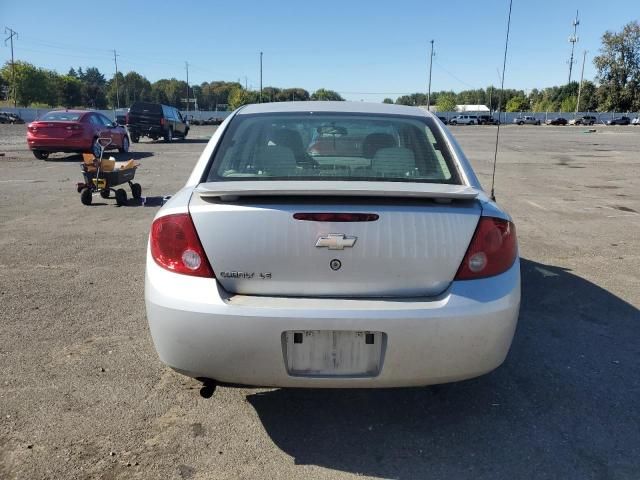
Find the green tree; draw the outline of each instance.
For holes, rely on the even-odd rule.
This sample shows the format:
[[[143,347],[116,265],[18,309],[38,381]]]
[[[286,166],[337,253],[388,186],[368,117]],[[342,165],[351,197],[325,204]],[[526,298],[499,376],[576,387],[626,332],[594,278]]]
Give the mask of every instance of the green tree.
[[[577,103],[577,98],[576,96],[572,96],[570,97],[566,97],[561,103],[561,104],[560,108],[562,112],[575,112],[576,107]]]
[[[640,110],[640,23],[636,20],[625,25],[620,33],[606,31],[602,37],[602,44],[599,56],[594,57],[594,63],[597,69],[597,79],[601,85],[598,91],[601,110],[616,110],[621,111]]]
[[[587,80],[583,82],[580,98],[579,110],[585,112],[596,111],[598,107],[597,88],[593,82]]]
[[[301,88],[289,88],[285,89],[282,89],[277,96],[277,101],[308,101],[310,98],[309,92]]]
[[[443,94],[437,96],[436,105],[439,112],[452,112],[456,110],[456,97],[451,94],[447,93]]]
[[[235,87],[231,92],[228,99],[229,109],[234,110],[244,105],[258,102],[258,98],[259,93],[250,91],[245,89],[241,87]]]
[[[390,98],[385,98],[383,101],[383,103],[388,104],[392,104],[395,102]]]
[[[315,91],[311,96],[311,100],[328,101],[344,101],[344,98],[338,93],[332,90],[329,90],[322,88]]]
[[[523,96],[517,96],[509,99],[506,105],[506,112],[517,112],[524,111],[529,109],[529,101]]]
[[[50,86],[49,76],[46,70],[40,69],[29,63],[21,61],[15,61],[15,84],[10,61],[6,62],[1,71],[2,77],[8,80],[10,92],[15,92],[18,104],[24,107],[28,107],[31,103],[38,102],[46,103]]]
[[[82,95],[84,100],[84,104],[92,108],[101,109],[107,108],[106,81],[104,76],[96,67],[88,67],[81,78],[82,86]]]
[[[409,95],[405,95],[397,98],[395,103],[398,104],[411,106],[426,105],[427,101],[426,94],[422,93],[414,93]]]
[[[76,77],[69,75],[59,77],[58,82],[58,96],[57,103],[60,105],[68,108],[80,106],[82,105],[82,82]]]

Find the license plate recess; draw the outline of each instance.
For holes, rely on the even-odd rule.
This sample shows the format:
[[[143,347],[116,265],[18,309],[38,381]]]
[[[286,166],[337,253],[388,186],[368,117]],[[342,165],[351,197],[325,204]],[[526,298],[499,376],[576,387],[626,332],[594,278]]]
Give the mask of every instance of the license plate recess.
[[[283,333],[283,343],[286,367],[289,375],[296,376],[323,377],[374,377],[380,374],[386,337],[383,332],[363,331],[300,330],[298,331],[287,331]]]

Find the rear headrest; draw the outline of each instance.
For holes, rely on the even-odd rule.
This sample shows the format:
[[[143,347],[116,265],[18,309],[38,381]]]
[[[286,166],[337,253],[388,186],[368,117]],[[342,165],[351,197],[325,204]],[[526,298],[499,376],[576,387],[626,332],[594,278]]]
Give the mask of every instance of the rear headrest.
[[[362,147],[363,151],[363,156],[366,158],[373,158],[376,153],[379,149],[397,146],[397,142],[392,135],[385,133],[373,133],[364,138]]]
[[[255,155],[258,168],[274,176],[291,176],[296,174],[296,160],[292,150],[288,147],[275,145],[265,147],[258,150]]]
[[[411,174],[415,171],[416,165],[415,156],[412,150],[402,147],[392,147],[379,149],[372,160],[371,168],[374,174],[378,176],[404,177]]]

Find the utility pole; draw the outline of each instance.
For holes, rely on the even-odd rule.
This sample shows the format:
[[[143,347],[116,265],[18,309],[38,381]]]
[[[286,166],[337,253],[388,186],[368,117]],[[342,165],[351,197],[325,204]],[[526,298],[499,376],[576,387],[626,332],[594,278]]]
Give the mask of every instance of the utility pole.
[[[260,55],[260,89],[259,102],[262,103],[263,80],[262,73],[263,75],[263,53],[261,50]]]
[[[432,67],[432,61],[434,54],[434,40],[430,40],[431,46],[430,60],[429,71],[429,80],[428,85],[427,106],[427,110],[430,111],[430,95],[431,89]]]
[[[586,49],[583,53],[583,60],[582,64],[581,77],[579,85],[576,108],[574,117],[575,119],[579,111],[580,102],[582,85],[583,85],[584,68],[586,59],[587,52]]]
[[[117,55],[115,48],[113,51],[114,56],[115,70],[116,74],[115,75],[116,97],[117,103],[117,108],[119,109],[120,108],[119,99],[118,76]]]
[[[8,27],[5,27],[5,34],[10,34],[5,40],[5,46],[9,40],[10,41],[11,49],[11,56],[12,74],[13,92],[14,104],[14,108],[17,108],[16,80],[15,73],[14,51],[13,42],[13,37],[18,35],[18,33]]]
[[[186,110],[188,113],[189,109],[189,99],[190,101],[189,94],[189,65],[187,61],[185,61],[186,72],[187,90],[187,106]]]
[[[576,12],[576,17],[573,23],[574,30],[572,35],[570,36],[568,41],[572,44],[571,53],[569,63],[569,70],[568,83],[571,83],[572,69],[574,61],[574,53],[575,43],[579,40],[577,36],[577,27],[580,23],[578,17],[578,9]]]

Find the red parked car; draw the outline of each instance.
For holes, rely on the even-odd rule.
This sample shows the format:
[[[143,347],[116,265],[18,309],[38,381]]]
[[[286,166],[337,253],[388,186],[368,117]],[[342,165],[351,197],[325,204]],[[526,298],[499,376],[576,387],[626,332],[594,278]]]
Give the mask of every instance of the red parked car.
[[[100,148],[96,139],[107,137],[111,138],[112,142],[106,149],[117,149],[122,153],[129,151],[130,140],[126,129],[98,112],[81,110],[56,110],[47,113],[37,120],[28,125],[27,136],[28,145],[37,159],[47,159],[51,152],[92,152],[97,158],[100,154]]]

